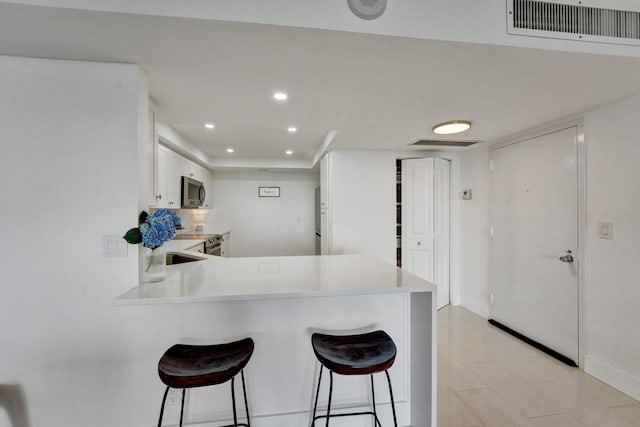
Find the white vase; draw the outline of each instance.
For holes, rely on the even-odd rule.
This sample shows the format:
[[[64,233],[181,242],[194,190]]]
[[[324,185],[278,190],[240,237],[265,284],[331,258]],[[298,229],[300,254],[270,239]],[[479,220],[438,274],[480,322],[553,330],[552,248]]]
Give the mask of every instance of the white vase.
[[[166,248],[162,246],[152,249],[143,246],[144,255],[142,273],[142,282],[147,283],[158,282],[164,280],[166,273]]]

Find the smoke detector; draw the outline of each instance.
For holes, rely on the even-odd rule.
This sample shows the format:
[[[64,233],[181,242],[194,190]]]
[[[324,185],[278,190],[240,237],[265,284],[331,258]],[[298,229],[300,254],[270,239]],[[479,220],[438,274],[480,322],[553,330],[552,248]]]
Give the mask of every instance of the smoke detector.
[[[372,20],[377,18],[381,16],[385,10],[387,2],[387,0],[347,0],[347,3],[351,11],[357,16],[362,19],[368,20]]]

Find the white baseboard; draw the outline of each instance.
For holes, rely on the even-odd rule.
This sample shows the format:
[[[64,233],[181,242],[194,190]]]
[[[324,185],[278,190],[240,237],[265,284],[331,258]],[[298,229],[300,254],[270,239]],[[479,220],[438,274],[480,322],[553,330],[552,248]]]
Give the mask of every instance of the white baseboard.
[[[585,355],[584,371],[589,374],[635,399],[640,401],[640,377],[634,376],[590,355]]]
[[[487,304],[483,302],[468,300],[464,298],[461,302],[462,307],[486,319],[490,318],[489,317],[489,308]]]

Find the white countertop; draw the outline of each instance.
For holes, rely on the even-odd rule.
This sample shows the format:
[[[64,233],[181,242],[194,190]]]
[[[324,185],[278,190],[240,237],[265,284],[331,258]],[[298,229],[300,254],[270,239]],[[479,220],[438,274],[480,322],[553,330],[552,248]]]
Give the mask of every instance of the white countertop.
[[[303,256],[227,258],[197,254],[206,260],[171,266],[167,266],[167,278],[162,282],[142,284],[116,298],[114,303],[118,305],[129,305],[186,302],[204,302],[299,297],[418,292],[433,292],[436,286],[376,257],[361,255]]]
[[[164,243],[167,252],[174,251],[183,251],[196,245],[204,243],[206,239],[174,239]]]

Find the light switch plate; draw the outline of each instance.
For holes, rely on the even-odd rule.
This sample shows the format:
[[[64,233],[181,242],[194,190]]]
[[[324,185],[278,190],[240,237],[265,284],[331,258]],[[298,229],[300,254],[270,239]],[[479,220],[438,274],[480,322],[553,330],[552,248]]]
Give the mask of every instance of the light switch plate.
[[[122,236],[116,235],[104,235],[103,238],[103,257],[128,257],[128,243],[124,240]]]
[[[602,222],[598,223],[598,232],[599,238],[604,239],[613,239],[613,224],[610,222]]]

